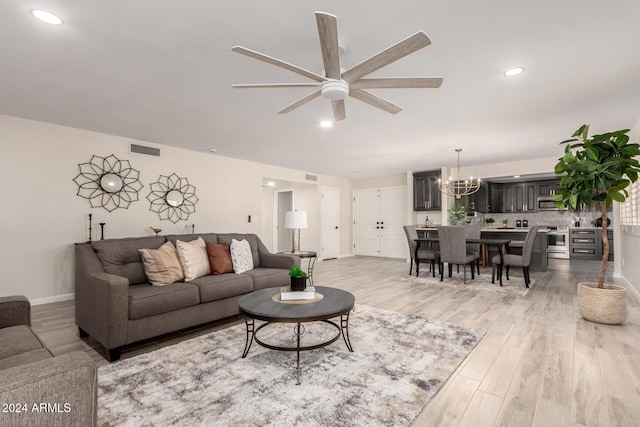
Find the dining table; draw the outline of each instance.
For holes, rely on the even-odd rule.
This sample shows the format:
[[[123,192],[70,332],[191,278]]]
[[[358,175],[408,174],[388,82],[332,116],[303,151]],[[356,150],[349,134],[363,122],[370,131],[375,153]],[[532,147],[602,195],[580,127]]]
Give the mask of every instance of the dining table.
[[[500,263],[498,267],[498,273],[500,286],[503,286],[502,277],[502,270],[504,263],[504,254],[507,253],[511,239],[506,239],[484,238],[469,238],[465,239],[467,244],[480,244],[487,248],[493,246],[497,248],[497,251],[500,257]],[[414,239],[416,244],[414,257],[417,261],[418,251],[420,248],[421,244],[432,243],[439,243],[439,237],[425,237],[423,238]],[[419,273],[419,263],[416,262],[416,277]],[[492,276],[492,283],[496,283],[495,282]]]

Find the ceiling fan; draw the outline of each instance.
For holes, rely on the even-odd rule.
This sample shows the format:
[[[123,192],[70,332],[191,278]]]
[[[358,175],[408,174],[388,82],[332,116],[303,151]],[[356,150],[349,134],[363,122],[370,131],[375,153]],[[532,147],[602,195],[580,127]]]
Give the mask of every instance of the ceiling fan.
[[[321,95],[325,98],[331,100],[335,121],[345,120],[345,98],[349,96],[393,114],[403,111],[401,107],[367,91],[364,89],[398,88],[439,88],[444,78],[433,77],[362,78],[432,43],[424,32],[420,31],[343,72],[340,66],[340,50],[336,16],[322,12],[315,12],[325,72],[326,76],[321,75],[255,51],[239,46],[232,47],[232,51],[260,60],[293,72],[315,81],[310,83],[235,84],[233,88],[272,88],[317,87],[318,89],[283,109],[278,114],[288,113]]]

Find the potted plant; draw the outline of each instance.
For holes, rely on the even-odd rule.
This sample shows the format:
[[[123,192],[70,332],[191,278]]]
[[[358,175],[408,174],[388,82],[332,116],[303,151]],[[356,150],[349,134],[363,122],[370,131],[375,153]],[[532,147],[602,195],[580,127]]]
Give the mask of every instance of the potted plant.
[[[449,223],[452,225],[465,225],[467,218],[467,209],[464,204],[456,203],[449,211]]]
[[[564,154],[555,166],[555,173],[562,176],[554,197],[560,209],[566,204],[575,211],[579,211],[583,206],[599,208],[602,215],[602,239],[603,251],[598,283],[578,283],[578,304],[580,313],[585,319],[599,323],[614,324],[622,323],[627,317],[625,288],[604,283],[607,264],[610,249],[607,234],[607,208],[611,206],[613,201],[622,202],[628,197],[628,192],[624,189],[637,180],[640,169],[640,164],[636,158],[640,153],[640,144],[629,143],[628,129],[621,130],[588,137],[589,125],[583,125],[573,134],[571,139],[561,142],[566,145]]]
[[[307,273],[301,269],[297,267],[293,267],[289,270],[289,274],[291,278],[291,291],[303,291],[306,289]]]
[[[502,219],[503,227],[503,228],[507,228],[509,220],[507,219],[509,218],[504,218]]]
[[[486,222],[488,228],[490,228],[491,227],[494,222],[495,224],[495,219],[493,218],[486,218],[485,220],[485,224]]]

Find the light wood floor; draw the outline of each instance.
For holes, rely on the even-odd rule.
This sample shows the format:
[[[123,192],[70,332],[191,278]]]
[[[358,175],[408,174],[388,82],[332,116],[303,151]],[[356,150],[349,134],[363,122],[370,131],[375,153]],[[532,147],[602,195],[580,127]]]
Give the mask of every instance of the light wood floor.
[[[464,292],[448,287],[433,287],[392,280],[408,273],[408,264],[401,260],[359,257],[319,262],[314,273],[316,283],[339,287],[351,291],[356,297],[356,303],[448,321],[467,326],[481,326],[488,333],[413,422],[414,427],[437,426],[640,426],[640,302],[632,293],[628,293],[629,319],[621,326],[598,325],[581,319],[577,311],[575,292],[577,281],[596,279],[599,262],[553,262],[549,271],[532,273],[532,290],[524,297],[487,292]],[[102,347],[91,339],[80,340],[74,325],[73,301],[68,301],[33,307],[32,315],[34,328],[56,355],[78,349],[88,352],[100,365],[106,364]],[[126,358],[239,322],[237,318],[173,334],[125,348],[122,355]]]

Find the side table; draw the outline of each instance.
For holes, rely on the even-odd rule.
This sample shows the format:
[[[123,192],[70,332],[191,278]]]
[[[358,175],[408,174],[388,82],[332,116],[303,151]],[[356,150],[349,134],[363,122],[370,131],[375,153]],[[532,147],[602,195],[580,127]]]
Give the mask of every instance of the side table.
[[[313,270],[315,263],[317,259],[317,253],[313,251],[301,251],[297,252],[286,251],[282,252],[276,252],[279,254],[292,255],[297,256],[303,259],[307,259],[308,263],[307,273],[309,281],[312,286],[314,285],[313,276]]]

